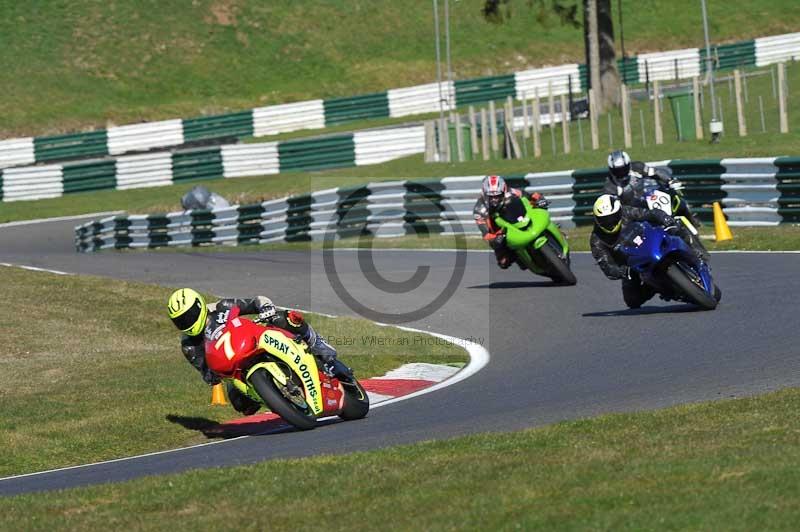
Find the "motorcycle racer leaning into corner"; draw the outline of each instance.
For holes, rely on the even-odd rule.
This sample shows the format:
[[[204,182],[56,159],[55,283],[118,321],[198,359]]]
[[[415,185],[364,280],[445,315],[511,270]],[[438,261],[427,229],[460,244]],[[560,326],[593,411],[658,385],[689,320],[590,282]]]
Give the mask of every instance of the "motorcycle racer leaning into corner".
[[[639,161],[632,161],[626,151],[616,150],[609,155],[607,162],[609,172],[602,193],[616,195],[624,206],[644,207],[638,203],[644,192],[644,179],[653,179],[673,192],[678,205],[673,209],[675,216],[685,216],[695,227],[699,227],[698,221],[691,212],[686,201],[682,196],[683,184],[677,179],[672,177],[665,172]]]
[[[497,214],[501,213],[508,200],[514,197],[522,197],[523,193],[520,189],[509,188],[502,176],[490,175],[483,179],[481,187],[481,194],[473,209],[473,216],[482,234],[484,240],[488,242],[494,251],[499,268],[506,269],[514,263],[517,255],[506,245],[504,230],[496,226],[493,219]],[[549,204],[542,194],[535,192],[529,196],[532,206],[546,209]]]
[[[308,345],[308,351],[322,361],[322,369],[328,374],[346,382],[352,381],[353,376],[351,370],[338,360],[336,350],[322,339],[306,321],[300,312],[292,310],[278,310],[269,298],[262,296],[257,296],[251,299],[223,299],[207,305],[202,295],[190,288],[182,288],[173,292],[168,301],[168,315],[175,326],[183,333],[181,339],[181,349],[188,362],[198,370],[207,384],[212,385],[222,382],[220,377],[207,366],[205,358],[205,341],[210,341],[217,330],[227,323],[229,312],[237,306],[241,314],[258,314],[258,320],[286,330],[294,334]],[[229,383],[227,387],[227,394],[232,406],[239,412],[249,416],[253,414],[262,406],[240,392],[233,384]]]
[[[625,257],[616,247],[620,243],[623,230],[629,223],[637,221],[646,221],[654,225],[661,226],[685,240],[691,236],[688,229],[675,221],[673,217],[658,209],[651,210],[623,205],[617,196],[610,194],[602,194],[593,205],[594,227],[590,237],[590,245],[592,256],[607,278],[614,280],[621,279],[623,298],[628,308],[638,308],[655,295],[656,291],[651,287],[643,283],[637,272],[627,266]],[[699,251],[691,246],[700,261],[704,260]]]

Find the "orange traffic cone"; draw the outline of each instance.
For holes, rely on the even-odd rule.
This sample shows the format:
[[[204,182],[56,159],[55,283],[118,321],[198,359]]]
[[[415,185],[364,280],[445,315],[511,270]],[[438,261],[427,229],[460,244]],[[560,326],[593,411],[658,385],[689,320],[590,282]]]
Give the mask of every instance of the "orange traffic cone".
[[[228,403],[226,399],[224,390],[223,386],[220,382],[212,387],[212,394],[211,405],[227,405]]]
[[[719,202],[713,202],[713,213],[715,232],[717,242],[732,240],[733,236],[726,220]]]

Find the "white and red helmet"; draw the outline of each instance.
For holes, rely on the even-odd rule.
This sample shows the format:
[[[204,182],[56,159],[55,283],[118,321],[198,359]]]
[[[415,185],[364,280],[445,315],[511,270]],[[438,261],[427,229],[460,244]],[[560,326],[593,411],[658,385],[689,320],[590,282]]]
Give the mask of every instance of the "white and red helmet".
[[[482,196],[487,206],[491,210],[496,210],[501,206],[505,198],[505,194],[508,192],[508,187],[505,181],[502,177],[495,175],[491,175],[484,178],[482,184]]]

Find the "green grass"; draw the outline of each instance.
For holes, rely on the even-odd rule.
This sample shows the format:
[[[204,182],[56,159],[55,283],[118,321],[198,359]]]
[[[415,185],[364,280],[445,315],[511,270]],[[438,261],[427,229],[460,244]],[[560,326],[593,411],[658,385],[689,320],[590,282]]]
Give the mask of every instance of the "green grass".
[[[543,153],[541,158],[533,158],[532,140],[528,140],[528,157],[517,160],[470,161],[462,163],[425,163],[421,154],[378,165],[305,173],[288,173],[271,176],[208,180],[154,188],[69,194],[63,197],[43,200],[0,203],[0,223],[34,218],[92,213],[101,210],[123,210],[132,214],[165,212],[180,210],[180,197],[195,184],[202,184],[223,195],[233,204],[255,203],[268,199],[340,186],[352,186],[375,180],[414,178],[432,178],[495,173],[506,174],[603,167],[609,147],[620,147],[622,140],[621,120],[618,111],[610,114],[612,121],[612,139],[608,136],[607,115],[600,120],[600,150],[590,151],[589,121],[582,121],[585,151],[580,151],[579,130],[575,122],[570,127],[572,154],[563,154],[561,127],[555,127],[556,151],[552,151],[549,128],[542,129]],[[657,146],[653,142],[653,110],[650,102],[634,102],[633,107],[633,147],[628,150],[636,160],[688,159],[796,155],[800,139],[800,113],[790,111],[790,132],[784,135],[777,132],[777,105],[772,96],[772,84],[768,71],[762,70],[763,74],[747,82],[750,101],[747,117],[750,136],[738,137],[727,82],[719,83],[717,94],[722,101],[727,133],[718,144],[695,140],[678,142],[673,119],[665,101],[663,118],[665,143]],[[787,69],[791,97],[798,93],[791,87],[800,87],[800,65],[790,65]],[[762,134],[758,102],[759,94],[764,102],[767,131]],[[645,113],[645,142],[643,142],[639,120],[639,108]],[[705,124],[710,117],[710,108],[704,110]]]
[[[0,324],[3,347],[0,360],[0,477],[177,447],[208,440],[200,431],[188,430],[174,420],[199,420],[204,428],[239,416],[231,408],[210,407],[210,387],[205,385],[196,371],[185,361],[179,347],[179,335],[167,318],[163,306],[171,290],[162,287],[87,277],[62,276],[1,266],[4,282],[0,305],[15,309]],[[352,366],[360,377],[377,376],[410,361],[459,364],[468,360],[464,351],[456,346],[438,344],[405,350],[393,346],[404,340],[413,341],[414,334],[390,327],[378,327],[364,320],[343,317],[332,319],[312,314],[308,320],[337,346],[343,360]],[[387,338],[382,345],[373,345],[371,338]]]
[[[138,1],[125,0],[72,2],[49,0],[36,3],[2,0],[3,68],[0,73],[4,94],[0,107],[0,137],[48,134],[159,119],[199,116],[293,101],[361,94],[434,81],[436,76],[431,3],[406,0],[387,2],[340,0],[265,3],[254,0]],[[554,14],[529,8],[523,0],[514,1],[513,17],[501,27],[486,23],[480,12],[484,0],[450,2],[453,70],[458,79],[507,73],[526,68],[584,60],[582,30],[561,25]],[[653,0],[623,0],[625,45],[627,54],[698,46],[703,42],[699,5],[689,0],[666,3]],[[716,43],[795,31],[800,7],[794,0],[739,0],[735,9],[710,4],[711,38]]]
[[[317,529],[320,525],[337,530],[675,530],[795,530],[800,519],[800,430],[795,413],[800,407],[800,389],[789,389],[758,397],[675,407],[657,411],[603,416],[514,433],[477,435],[339,456],[322,456],[298,460],[274,460],[253,466],[206,470],[116,484],[0,499],[5,525],[11,529],[41,530],[122,527],[187,530],[222,528],[246,515],[245,528],[279,530]],[[268,503],[270,511],[251,511]]]

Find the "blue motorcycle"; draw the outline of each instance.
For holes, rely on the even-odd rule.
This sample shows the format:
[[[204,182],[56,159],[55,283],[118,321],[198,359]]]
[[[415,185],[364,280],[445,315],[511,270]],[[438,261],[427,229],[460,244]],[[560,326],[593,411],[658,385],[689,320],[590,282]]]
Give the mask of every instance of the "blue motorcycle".
[[[626,257],[628,266],[639,275],[643,283],[653,288],[664,300],[677,300],[695,304],[706,310],[714,310],[721,298],[721,292],[714,283],[707,265],[699,260],[696,254],[681,237],[672,234],[662,227],[653,225],[645,221],[630,223],[623,231],[618,249]]]

